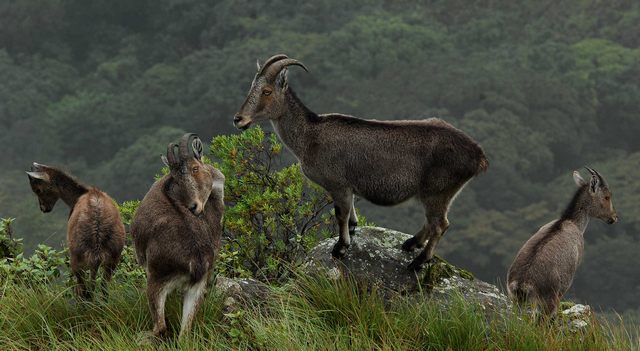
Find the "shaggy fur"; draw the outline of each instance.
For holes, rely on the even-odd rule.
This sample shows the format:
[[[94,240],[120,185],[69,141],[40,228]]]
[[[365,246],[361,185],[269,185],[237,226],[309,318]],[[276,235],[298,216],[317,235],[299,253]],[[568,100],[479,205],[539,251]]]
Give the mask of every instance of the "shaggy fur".
[[[233,121],[238,128],[245,129],[255,122],[267,119],[271,120],[276,132],[283,142],[299,160],[304,174],[329,192],[333,199],[339,230],[339,239],[332,252],[334,257],[341,258],[345,253],[357,223],[353,200],[355,194],[376,204],[386,206],[396,205],[414,197],[421,201],[426,211],[426,220],[422,229],[411,239],[404,243],[403,248],[408,251],[425,247],[421,254],[411,263],[410,268],[416,270],[433,257],[435,246],[448,227],[447,214],[450,204],[457,194],[470,179],[488,168],[488,162],[481,147],[467,135],[442,120],[434,118],[414,121],[387,121],[367,120],[340,114],[317,115],[306,107],[297,97],[287,83],[286,67],[290,65],[304,66],[300,62],[277,54],[260,67],[246,99]]]
[[[78,296],[85,298],[91,298],[91,289],[87,286],[94,285],[99,267],[103,267],[104,281],[102,289],[106,294],[106,283],[110,280],[119,261],[125,240],[125,229],[114,201],[105,193],[93,187],[88,187],[81,184],[72,177],[60,170],[47,166],[34,163],[30,172],[27,172],[32,190],[38,197],[41,210],[46,213],[52,210],[59,197],[71,208],[67,229],[67,240],[69,249],[71,271],[77,281],[75,291]],[[89,284],[85,283],[85,273],[87,269],[91,272],[91,279]]]
[[[148,281],[147,293],[154,324],[153,334],[159,337],[166,333],[164,306],[168,294],[178,288],[183,288],[185,292],[183,303],[183,315],[180,334],[181,336],[189,330],[198,307],[203,298],[209,276],[219,249],[222,232],[224,177],[221,172],[199,160],[202,153],[187,151],[187,147],[199,141],[195,135],[187,134],[181,140],[179,156],[172,152],[176,144],[170,144],[166,161],[170,168],[171,172],[154,183],[142,201],[137,211],[131,227],[138,261],[146,269]]]
[[[605,181],[597,172],[593,171],[590,183],[585,182],[578,173],[574,171],[574,178],[579,187],[560,218],[550,222],[539,229],[524,245],[520,250],[510,268],[507,277],[509,295],[515,300],[521,303],[530,302],[542,308],[543,312],[548,315],[552,315],[556,312],[561,298],[571,286],[576,270],[582,259],[584,244],[583,234],[587,227],[590,217],[596,217],[611,224],[617,222],[617,216],[611,201],[611,193]]]

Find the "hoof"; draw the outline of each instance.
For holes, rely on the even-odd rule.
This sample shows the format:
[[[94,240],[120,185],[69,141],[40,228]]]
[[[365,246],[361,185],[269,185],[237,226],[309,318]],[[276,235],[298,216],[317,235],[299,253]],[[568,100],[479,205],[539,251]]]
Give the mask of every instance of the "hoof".
[[[337,259],[341,259],[344,257],[349,246],[347,245],[342,244],[341,242],[337,242],[334,246],[331,253],[333,257]]]
[[[408,239],[402,244],[402,250],[407,252],[411,252],[418,248],[421,248],[425,245],[420,245],[417,240],[415,236]]]
[[[433,257],[429,259],[427,259],[425,254],[422,253],[412,261],[407,268],[411,271],[417,272],[421,270],[424,266],[425,265],[429,265],[433,263],[435,261]]]
[[[136,337],[136,344],[140,347],[147,347],[156,346],[160,343],[161,343],[163,338],[162,335],[156,335],[154,332],[150,331],[146,331],[148,332],[143,332],[138,334]]]

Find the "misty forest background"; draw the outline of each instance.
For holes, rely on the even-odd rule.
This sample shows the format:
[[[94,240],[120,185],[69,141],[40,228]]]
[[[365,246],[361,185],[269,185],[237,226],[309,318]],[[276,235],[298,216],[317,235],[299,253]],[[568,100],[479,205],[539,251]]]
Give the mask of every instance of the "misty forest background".
[[[289,83],[307,105],[317,113],[338,112],[379,119],[416,119],[438,116],[462,129],[482,144],[491,161],[490,171],[474,180],[455,202],[449,217],[452,225],[439,247],[439,254],[488,281],[503,283],[508,266],[519,248],[538,227],[559,215],[575,188],[570,173],[586,164],[599,170],[609,182],[621,221],[611,227],[594,219],[586,234],[586,254],[569,297],[596,307],[639,313],[640,279],[640,184],[637,180],[640,168],[640,4],[634,1],[466,1],[432,0],[428,1],[336,0],[309,1],[99,0],[22,0],[0,2],[0,217],[15,217],[15,233],[23,238],[28,251],[40,243],[61,246],[64,242],[68,208],[61,202],[51,215],[41,214],[24,172],[33,161],[61,166],[85,182],[100,187],[121,202],[143,197],[161,167],[160,156],[167,144],[186,131],[199,133],[204,141],[221,134],[238,133],[232,126],[232,116],[242,103],[254,75],[256,57],[263,61],[274,53],[285,53],[308,65],[311,75],[292,67]],[[414,201],[394,208],[375,207],[361,200],[357,205],[370,222],[413,234],[423,222],[422,208]],[[295,161],[288,153],[285,163]]]

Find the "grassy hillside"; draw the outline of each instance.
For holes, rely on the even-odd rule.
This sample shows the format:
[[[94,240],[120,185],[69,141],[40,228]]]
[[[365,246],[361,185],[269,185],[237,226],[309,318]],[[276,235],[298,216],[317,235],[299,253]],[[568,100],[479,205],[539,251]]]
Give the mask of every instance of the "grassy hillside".
[[[224,298],[214,290],[209,292],[192,333],[182,341],[175,338],[179,325],[180,301],[176,295],[169,299],[167,317],[174,336],[163,342],[153,343],[142,349],[179,350],[459,350],[624,350],[640,349],[638,330],[618,322],[610,323],[591,320],[592,325],[584,332],[572,333],[562,328],[562,320],[551,326],[535,324],[525,315],[506,311],[489,319],[479,306],[461,299],[454,299],[445,309],[436,301],[399,297],[386,305],[375,290],[347,280],[331,281],[319,278],[306,278],[272,289],[269,299],[224,315]],[[152,328],[142,280],[113,282],[108,301],[78,302],[71,298],[71,290],[60,285],[44,286],[26,289],[19,285],[4,283],[0,288],[0,344],[3,350],[45,349],[50,350],[140,350],[139,344],[144,338],[144,332]]]

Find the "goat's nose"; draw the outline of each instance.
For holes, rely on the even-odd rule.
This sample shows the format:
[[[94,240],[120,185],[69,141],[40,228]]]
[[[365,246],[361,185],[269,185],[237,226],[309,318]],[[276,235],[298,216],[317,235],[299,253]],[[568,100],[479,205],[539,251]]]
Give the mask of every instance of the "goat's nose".
[[[235,125],[236,124],[238,123],[242,120],[242,116],[238,114],[237,113],[234,117],[233,121]]]

